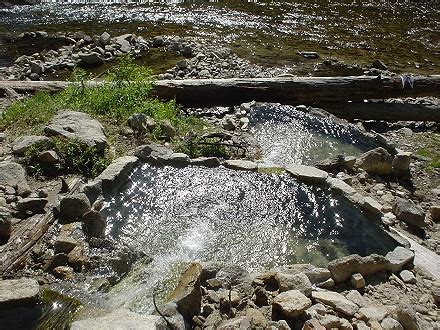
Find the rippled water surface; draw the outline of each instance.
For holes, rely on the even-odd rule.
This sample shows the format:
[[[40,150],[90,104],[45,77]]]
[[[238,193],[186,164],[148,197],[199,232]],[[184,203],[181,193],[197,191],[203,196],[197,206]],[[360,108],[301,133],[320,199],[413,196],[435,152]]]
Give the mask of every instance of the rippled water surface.
[[[250,131],[256,139],[260,147],[264,162],[273,165],[285,166],[292,163],[299,164],[312,165],[317,162],[338,154],[356,156],[377,146],[371,141],[366,139],[359,131],[351,126],[339,124],[333,120],[325,117],[321,117],[295,110],[295,107],[275,104],[263,104],[253,108],[250,117]]]
[[[373,58],[383,59],[394,71],[417,70],[438,72],[440,36],[440,5],[434,1],[421,3],[415,2],[396,3],[381,1],[344,2],[338,1],[191,1],[115,1],[53,0],[30,6],[16,6],[0,9],[0,32],[6,33],[40,29],[51,31],[83,31],[100,34],[105,30],[112,32],[134,32],[148,36],[160,34],[175,34],[182,37],[197,36],[226,44],[239,54],[259,63],[270,65],[278,64],[290,65],[294,63],[299,65],[305,60],[297,55],[298,51],[307,50],[318,51],[322,57],[328,56],[354,62],[370,63]]]
[[[156,282],[160,283],[175,276],[184,264],[192,260],[231,262],[241,265],[251,271],[292,263],[309,262],[323,266],[328,260],[354,253],[365,255],[372,253],[385,253],[394,247],[394,242],[377,226],[369,221],[355,208],[345,200],[332,197],[327,189],[300,184],[288,175],[265,174],[237,171],[221,168],[188,167],[181,169],[170,167],[160,168],[144,165],[133,172],[130,184],[109,202],[105,210],[110,235],[134,248],[155,257],[150,265],[143,267],[123,281],[113,292],[113,303],[145,311],[151,307],[151,293]]]

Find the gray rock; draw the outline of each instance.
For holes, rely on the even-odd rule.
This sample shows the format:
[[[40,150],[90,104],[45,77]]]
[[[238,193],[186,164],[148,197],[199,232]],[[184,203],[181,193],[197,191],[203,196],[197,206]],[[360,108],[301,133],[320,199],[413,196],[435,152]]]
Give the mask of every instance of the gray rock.
[[[393,169],[395,177],[400,177],[409,174],[409,168],[411,160],[412,154],[413,153],[408,152],[404,152],[402,151],[397,154],[394,157],[392,164]]]
[[[236,129],[237,125],[237,124],[233,117],[231,116],[225,116],[222,121],[222,126],[225,130],[232,131]]]
[[[102,45],[108,45],[110,43],[111,39],[111,38],[110,34],[105,31],[105,32],[102,33],[98,40]]]
[[[368,196],[361,199],[360,204],[363,209],[368,212],[376,215],[380,215],[381,214],[382,206],[381,204],[371,197]]]
[[[0,280],[0,310],[2,309],[30,304],[37,302],[39,294],[39,287],[38,283],[35,279],[27,278],[19,278],[21,279]]]
[[[49,135],[58,136],[73,140],[77,140],[91,147],[95,147],[98,152],[103,151],[107,144],[107,140],[102,126],[98,121],[91,118],[87,113],[65,110],[57,113],[53,118],[50,124],[45,129],[45,133]]]
[[[143,161],[146,161],[155,163],[164,164],[169,161],[170,156],[173,154],[172,150],[164,146],[154,143],[149,144],[141,146],[137,148],[134,155]]]
[[[177,131],[173,126],[169,120],[163,120],[160,122],[160,126],[161,132],[164,136],[166,140],[170,140],[176,136],[177,132]]]
[[[266,318],[262,312],[258,309],[254,308],[248,308],[246,311],[246,316],[250,321],[253,329],[258,328],[265,329],[267,326],[267,322]]]
[[[355,290],[351,290],[346,294],[346,298],[354,303],[360,307],[364,307],[368,304],[367,303],[365,299],[360,293],[359,291]]]
[[[245,160],[227,160],[222,163],[225,167],[230,168],[236,170],[255,171],[256,171],[258,167],[257,163],[251,161]]]
[[[430,213],[432,220],[436,222],[440,222],[440,205],[434,205],[430,207]]]
[[[0,245],[5,243],[9,240],[11,233],[12,225],[10,217],[10,212],[7,208],[1,207],[0,214],[1,212],[0,221]],[[8,214],[8,216],[5,215]]]
[[[417,330],[428,329],[430,328],[428,324],[418,316],[415,310],[411,305],[406,304],[402,304],[397,306],[394,317],[403,327],[406,330]]]
[[[127,53],[131,51],[131,46],[130,42],[125,39],[121,37],[116,38],[116,44],[120,51],[124,53]]]
[[[377,59],[372,62],[372,67],[376,69],[383,70],[388,70],[388,68],[384,63],[384,62],[378,59]]]
[[[351,282],[352,286],[356,289],[359,289],[365,287],[366,284],[365,281],[364,277],[359,273],[354,273],[356,274],[352,274],[351,278]]]
[[[29,79],[32,81],[38,81],[40,80],[40,76],[36,73],[32,73],[29,75]]]
[[[18,138],[13,142],[12,147],[13,154],[21,156],[24,155],[31,147],[37,148],[40,150],[46,150],[52,148],[54,144],[52,140],[45,136],[30,135],[26,136],[22,136]]]
[[[312,298],[324,304],[329,306],[342,313],[349,316],[353,316],[360,308],[355,304],[340,294],[336,292],[328,291],[323,291],[319,292],[314,290],[312,293]]]
[[[91,206],[90,201],[84,193],[77,193],[72,195],[64,196],[60,201],[60,221],[63,223],[68,223],[80,220],[84,214],[90,210]]]
[[[54,164],[58,162],[59,161],[59,157],[57,153],[55,151],[51,150],[47,150],[38,153],[38,160],[43,163],[48,164]]]
[[[142,113],[138,113],[131,115],[128,119],[128,125],[136,132],[140,133],[151,132],[156,126],[154,119]]]
[[[136,157],[132,156],[124,156],[116,159],[99,175],[97,179],[102,181],[102,190],[104,194],[113,192],[115,190],[122,184],[126,181],[129,175],[138,162],[140,160]]]
[[[43,198],[33,198],[27,197],[29,198],[24,198],[20,200],[16,203],[17,210],[22,214],[27,214],[25,213],[29,212],[32,214],[45,213],[45,206],[47,205],[48,201],[47,199]]]
[[[328,264],[328,268],[331,272],[332,276],[336,282],[343,282],[350,279],[351,275],[355,273],[359,273],[364,276],[372,274],[383,271],[388,271],[390,268],[390,262],[384,257],[379,255],[373,254],[369,256],[365,257],[360,256],[355,254],[340,258],[332,261]]]
[[[106,221],[98,211],[90,210],[83,215],[82,220],[82,228],[85,235],[89,237],[94,237],[101,238],[105,237]]]
[[[63,253],[67,254],[71,252],[78,244],[78,242],[74,239],[70,237],[63,235],[59,235],[56,239],[54,245],[55,254],[56,253]]]
[[[309,264],[292,264],[294,265],[289,265],[274,269],[280,272],[292,274],[300,274],[302,273],[307,276],[311,283],[315,284],[323,282],[331,278],[331,273],[328,269],[324,268],[317,267],[313,265]]]
[[[381,328],[382,326],[383,330],[404,330],[403,326],[396,320],[392,318],[388,317],[384,319],[383,319],[381,323]]]
[[[138,314],[125,309],[118,309],[104,316],[76,321],[72,322],[71,329],[74,330],[90,330],[113,329],[131,329],[156,330],[160,324],[161,316]]]
[[[350,196],[355,195],[357,191],[352,187],[348,184],[341,180],[337,178],[328,177],[326,180],[332,190],[343,195],[344,196]]]
[[[310,296],[312,291],[312,284],[306,275],[302,273],[296,274],[295,275],[291,274],[282,273],[278,272],[276,275],[276,279],[279,285],[279,291],[280,293],[291,290],[298,290],[306,296]]]
[[[211,168],[220,166],[220,160],[216,157],[199,157],[197,158],[191,159],[191,165],[200,166],[211,167]]]
[[[174,153],[169,157],[169,161],[170,165],[177,166],[186,166],[190,164],[191,160],[188,155],[187,155],[184,153]]]
[[[153,39],[153,47],[160,47],[164,45],[164,38],[161,36],[155,36]]]
[[[66,266],[57,266],[59,267],[55,267],[52,271],[52,273],[56,278],[64,280],[72,280],[74,276],[74,270],[72,267]]]
[[[227,320],[221,323],[217,328],[219,330],[239,329],[243,329],[243,330],[247,329],[251,329],[251,319],[245,316],[241,316],[243,317],[238,317]]]
[[[392,272],[396,272],[400,270],[405,266],[411,266],[414,260],[414,252],[410,250],[400,246],[399,246],[394,249],[394,250],[387,253],[385,257],[389,263],[390,265],[390,269]]]
[[[78,54],[78,55],[81,62],[86,65],[98,65],[103,63],[103,59],[99,53],[95,52],[85,53],[82,52]]]
[[[415,204],[410,200],[401,198],[396,196],[393,207],[393,211],[397,218],[398,219],[406,223],[420,228],[426,226],[425,219],[425,213],[422,208],[421,208]]]
[[[402,270],[399,275],[403,282],[411,284],[415,284],[417,283],[417,279],[416,278],[412,272],[408,270]]]
[[[386,317],[388,313],[384,307],[366,306],[368,307],[361,307],[358,312],[361,316],[364,321],[368,322],[372,321],[376,321],[380,322],[381,321]]]
[[[363,169],[367,172],[372,174],[387,175],[391,175],[393,170],[392,167],[392,158],[386,149],[380,147],[369,151],[363,154],[358,158],[355,165]]]
[[[303,165],[292,164],[286,167],[286,171],[290,173],[294,177],[301,181],[315,183],[319,184],[320,183],[324,183],[328,176],[328,173],[314,167]]]
[[[325,159],[315,164],[317,168],[328,172],[335,171],[335,170],[340,171],[346,169],[351,170],[354,166],[357,158],[349,156],[347,157],[343,155],[337,155],[337,156]]]
[[[41,62],[31,61],[29,63],[31,67],[31,72],[36,74],[38,75],[42,75],[40,74],[44,73],[45,69],[44,65]]]
[[[311,300],[298,290],[291,290],[279,294],[275,297],[272,306],[275,311],[277,311],[287,318],[294,318],[300,315],[306,311],[312,304]]]

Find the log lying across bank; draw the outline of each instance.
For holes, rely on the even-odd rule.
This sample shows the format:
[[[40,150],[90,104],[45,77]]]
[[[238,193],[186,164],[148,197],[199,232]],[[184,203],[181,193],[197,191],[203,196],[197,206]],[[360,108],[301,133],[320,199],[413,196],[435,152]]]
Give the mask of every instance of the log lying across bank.
[[[153,93],[161,99],[175,99],[179,104],[189,107],[229,106],[251,101],[268,102],[275,102],[285,104],[310,104],[344,102],[361,102],[366,99],[382,99],[402,97],[431,96],[440,97],[440,75],[433,76],[414,76],[403,85],[403,80],[401,76],[385,77],[356,76],[352,77],[288,77],[232,79],[201,79],[179,80],[165,80],[157,81]],[[30,82],[12,81],[0,81],[0,90],[4,91],[8,88],[20,93],[27,92],[33,92],[41,90],[54,91],[64,89],[70,83],[51,81]],[[440,117],[435,109],[427,110],[433,113],[420,120],[433,120],[438,121]],[[398,107],[392,117],[396,120],[410,120],[399,118]],[[100,83],[91,81],[90,84],[94,85]],[[352,117],[357,117],[355,112]]]

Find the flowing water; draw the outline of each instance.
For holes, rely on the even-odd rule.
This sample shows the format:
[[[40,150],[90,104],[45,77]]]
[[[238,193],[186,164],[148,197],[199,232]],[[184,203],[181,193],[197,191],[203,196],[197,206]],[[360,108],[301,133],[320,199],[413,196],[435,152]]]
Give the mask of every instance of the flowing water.
[[[152,264],[141,266],[111,291],[109,298],[114,307],[124,306],[142,312],[151,311],[152,293],[156,285],[165,285],[165,291],[173,284],[180,271],[191,261],[209,261],[232,262],[252,271],[293,263],[310,262],[317,265],[324,265],[330,260],[353,253],[364,255],[372,253],[384,254],[395,247],[394,241],[380,228],[369,220],[346,200],[332,196],[326,188],[315,187],[297,182],[287,174],[265,174],[231,170],[223,168],[186,167],[182,169],[170,167],[156,167],[146,164],[134,171],[127,186],[123,188],[117,196],[108,202],[104,212],[107,217],[109,235],[153,257]]]
[[[357,156],[378,146],[353,126],[340,124],[329,118],[322,117],[296,110],[295,107],[276,104],[261,104],[254,107],[250,115],[250,132],[256,139],[260,147],[263,161],[270,165],[286,166],[292,163],[299,164],[312,165],[317,162],[336,155]]]

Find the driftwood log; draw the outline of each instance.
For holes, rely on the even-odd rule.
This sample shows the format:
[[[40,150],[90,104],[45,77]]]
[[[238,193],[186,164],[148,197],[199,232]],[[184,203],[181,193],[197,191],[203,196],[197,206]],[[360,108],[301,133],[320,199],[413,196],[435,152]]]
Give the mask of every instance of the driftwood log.
[[[13,230],[11,236],[6,244],[0,246],[0,276],[5,276],[12,273],[21,267],[26,261],[30,252],[34,246],[44,235],[50,227],[54,220],[53,214],[50,209],[46,214],[36,215],[29,218],[21,220],[19,223],[13,226]],[[80,179],[73,179],[69,184],[70,192],[69,194],[73,193],[80,186]]]
[[[402,77],[398,76],[390,77],[374,77],[366,76],[344,77],[278,77],[272,78],[216,79],[164,80],[157,81],[153,91],[154,95],[164,100],[175,99],[179,104],[188,107],[230,106],[254,100],[261,102],[273,102],[292,105],[303,104],[362,102],[366,99],[382,99],[402,97],[433,96],[440,97],[440,75],[433,76],[413,76],[410,83],[404,86]],[[14,81],[0,81],[0,89],[5,94],[6,89],[13,90],[18,93],[33,93],[37,91],[58,91],[67,87],[69,82],[47,81],[30,82]],[[439,121],[440,119],[437,109],[425,109],[424,119],[418,119],[416,112],[413,117],[411,111],[403,117],[399,117],[400,107],[385,109],[386,115],[377,110],[369,119],[382,119],[407,120],[424,120]],[[357,118],[356,108],[350,109],[350,116]],[[101,82],[91,81],[90,85],[96,85]],[[364,114],[369,109],[360,111]]]

